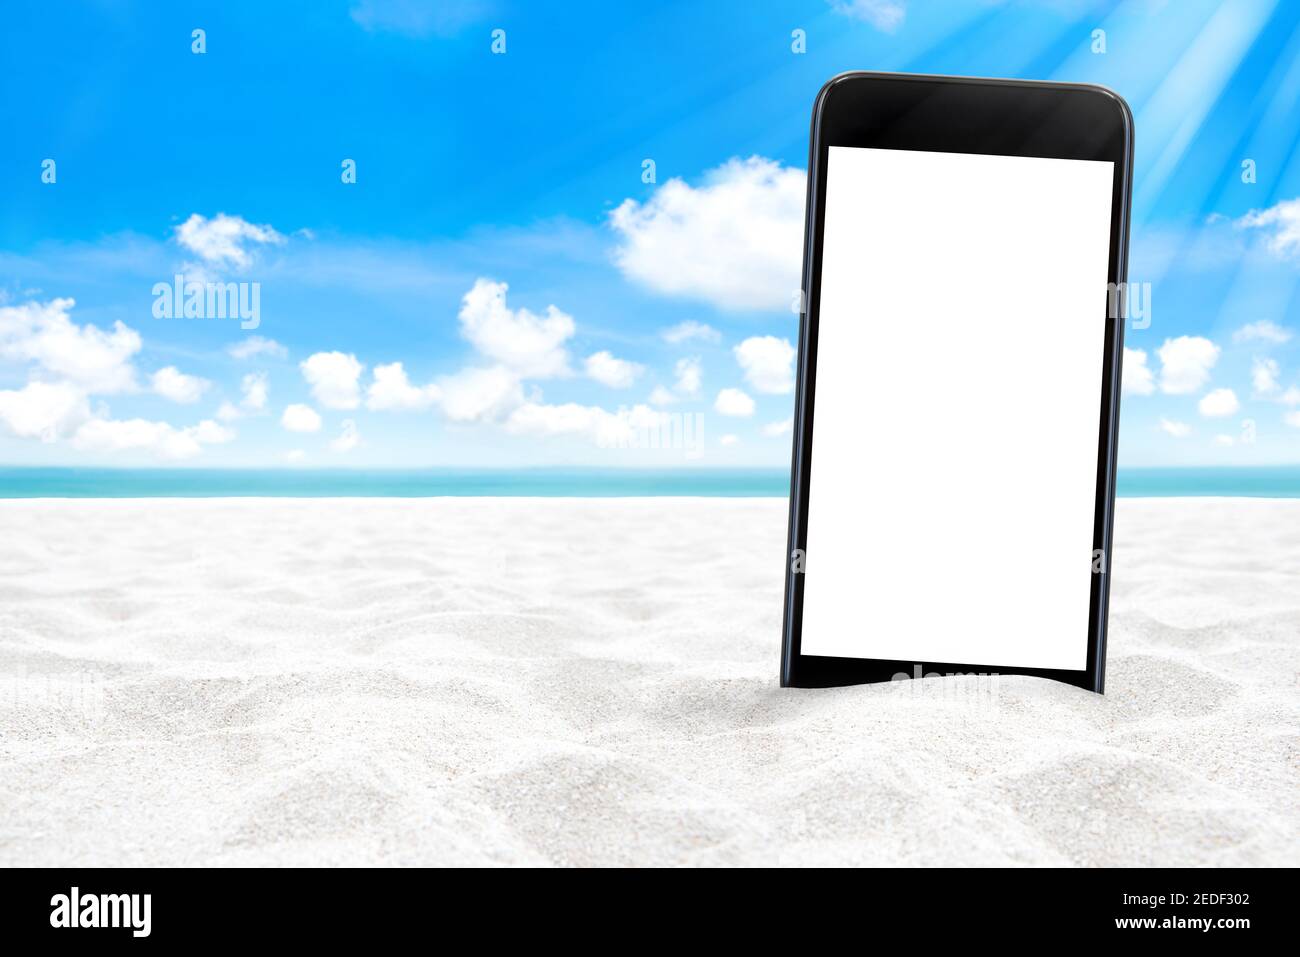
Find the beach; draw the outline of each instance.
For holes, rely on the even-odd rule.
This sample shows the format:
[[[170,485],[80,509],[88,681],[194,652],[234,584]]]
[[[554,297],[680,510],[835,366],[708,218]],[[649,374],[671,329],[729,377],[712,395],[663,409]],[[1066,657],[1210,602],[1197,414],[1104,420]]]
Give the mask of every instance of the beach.
[[[0,500],[0,865],[1169,865],[1295,865],[1300,859],[1300,499],[1121,499],[1117,506],[1106,695],[1038,679],[957,677],[828,690],[777,687],[786,524],[785,499],[623,498]]]

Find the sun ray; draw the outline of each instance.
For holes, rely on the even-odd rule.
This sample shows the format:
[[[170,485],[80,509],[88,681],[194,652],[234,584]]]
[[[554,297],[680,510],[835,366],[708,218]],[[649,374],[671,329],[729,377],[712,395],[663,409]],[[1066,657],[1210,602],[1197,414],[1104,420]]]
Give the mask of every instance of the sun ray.
[[[1159,152],[1135,187],[1133,217],[1135,225],[1144,222],[1217,100],[1272,14],[1277,0],[1239,0],[1222,5],[1209,20],[1136,118],[1136,125],[1141,134]]]

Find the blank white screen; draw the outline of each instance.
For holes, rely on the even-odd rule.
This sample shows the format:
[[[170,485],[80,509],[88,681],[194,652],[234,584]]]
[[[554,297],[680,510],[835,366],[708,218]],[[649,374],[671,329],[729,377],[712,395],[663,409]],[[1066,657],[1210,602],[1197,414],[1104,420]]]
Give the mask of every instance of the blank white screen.
[[[1086,661],[1113,165],[1107,162],[831,147],[827,176],[801,653],[813,655],[1082,670]]]

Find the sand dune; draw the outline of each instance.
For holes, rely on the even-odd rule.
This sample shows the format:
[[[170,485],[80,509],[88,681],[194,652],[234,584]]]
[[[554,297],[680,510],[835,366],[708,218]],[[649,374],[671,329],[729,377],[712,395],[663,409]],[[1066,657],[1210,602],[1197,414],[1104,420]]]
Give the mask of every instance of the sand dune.
[[[423,500],[0,501],[0,863],[52,865],[399,864],[938,864],[1235,865],[1300,863],[1297,757],[1300,695],[1300,500],[1126,500],[1119,503],[1107,696],[1037,680],[956,678],[823,691],[778,689],[784,500]]]

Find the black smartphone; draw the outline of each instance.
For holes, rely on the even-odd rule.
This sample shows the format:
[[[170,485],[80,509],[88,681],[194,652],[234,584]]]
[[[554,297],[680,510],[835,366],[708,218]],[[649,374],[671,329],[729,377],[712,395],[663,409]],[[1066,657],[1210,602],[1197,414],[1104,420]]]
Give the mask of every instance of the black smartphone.
[[[816,98],[812,122],[781,674],[782,686],[828,686],[942,674],[1025,674],[1053,678],[1100,693],[1103,689],[1133,138],[1132,114],[1119,95],[1094,85],[852,72],[830,80]]]

